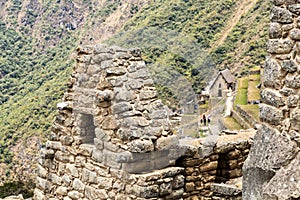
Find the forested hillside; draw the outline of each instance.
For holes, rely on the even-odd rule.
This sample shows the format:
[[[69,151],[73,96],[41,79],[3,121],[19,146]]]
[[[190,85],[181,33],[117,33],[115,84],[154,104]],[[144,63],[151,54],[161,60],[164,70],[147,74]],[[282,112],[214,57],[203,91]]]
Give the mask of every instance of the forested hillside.
[[[101,42],[105,42],[115,45],[129,47],[137,46],[142,48],[144,58],[149,66],[159,89],[161,97],[172,106],[178,102],[180,97],[172,86],[174,77],[183,77],[193,88],[196,93],[201,91],[210,79],[215,70],[227,67],[235,69],[237,74],[247,73],[248,68],[263,64],[264,60],[268,18],[270,6],[268,1],[257,0],[232,28],[228,29],[239,8],[252,0],[239,1],[235,0],[213,0],[209,1],[201,0],[101,0],[59,0],[55,1],[45,0],[0,0],[0,79],[0,183],[11,179],[24,181],[24,177],[33,170],[32,160],[50,132],[51,124],[54,119],[56,110],[56,104],[61,99],[74,63],[72,55],[77,45]],[[224,42],[218,43],[226,29],[229,33]]]

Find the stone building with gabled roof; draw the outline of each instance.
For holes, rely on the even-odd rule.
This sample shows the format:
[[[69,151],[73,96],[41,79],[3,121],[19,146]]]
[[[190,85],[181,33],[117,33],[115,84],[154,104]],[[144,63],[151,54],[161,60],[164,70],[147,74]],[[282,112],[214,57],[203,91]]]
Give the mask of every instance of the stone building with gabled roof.
[[[212,83],[209,87],[209,92],[210,98],[222,98],[226,97],[226,90],[230,90],[228,89],[234,90],[235,88],[235,78],[231,71],[227,69],[224,70],[219,72],[215,79],[214,79]]]

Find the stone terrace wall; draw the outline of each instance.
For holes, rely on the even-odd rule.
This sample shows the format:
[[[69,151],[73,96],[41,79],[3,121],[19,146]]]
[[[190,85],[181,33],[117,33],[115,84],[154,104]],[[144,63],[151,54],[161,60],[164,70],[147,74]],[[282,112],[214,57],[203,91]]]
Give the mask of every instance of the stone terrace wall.
[[[262,84],[263,88],[261,93],[262,101],[260,108],[260,118],[263,123],[254,139],[254,143],[244,167],[243,186],[243,199],[247,200],[258,199],[300,199],[300,155],[299,151],[300,141],[300,103],[299,99],[300,93],[300,28],[300,14],[299,9],[300,5],[300,1],[294,0],[272,0],[274,5],[271,11],[271,19],[267,49],[269,55],[266,60]]]

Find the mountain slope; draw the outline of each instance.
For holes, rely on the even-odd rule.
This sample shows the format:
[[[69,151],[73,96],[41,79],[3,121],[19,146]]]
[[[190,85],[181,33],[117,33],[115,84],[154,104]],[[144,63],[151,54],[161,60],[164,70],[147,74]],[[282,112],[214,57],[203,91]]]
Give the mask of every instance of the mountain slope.
[[[170,1],[158,0],[87,0],[83,1],[73,0],[42,1],[38,0],[0,0],[0,48],[0,166],[0,182],[11,180],[27,181],[28,175],[34,171],[31,160],[36,157],[38,149],[42,146],[50,131],[51,124],[55,116],[56,104],[61,98],[74,63],[71,55],[77,45],[100,42],[104,41],[108,43],[126,47],[140,46],[144,53],[144,57],[157,84],[161,97],[175,109],[180,103],[181,98],[186,98],[185,102],[190,100],[189,96],[200,91],[211,78],[215,70],[228,67],[241,74],[246,73],[250,67],[262,64],[264,60],[268,18],[268,12],[270,8],[268,1],[259,0],[255,3],[251,0],[244,0],[245,5],[255,4],[240,17],[239,21],[232,20],[232,16],[240,7],[240,2],[236,0],[213,1],[195,0],[174,0]]]

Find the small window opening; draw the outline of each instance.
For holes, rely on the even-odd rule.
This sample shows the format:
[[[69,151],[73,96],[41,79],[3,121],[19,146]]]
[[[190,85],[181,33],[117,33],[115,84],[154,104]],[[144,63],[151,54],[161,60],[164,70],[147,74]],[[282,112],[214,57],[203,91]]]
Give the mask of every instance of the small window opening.
[[[218,91],[218,97],[222,97],[222,90],[220,88]]]
[[[82,138],[83,143],[88,144],[94,144],[94,138],[96,137],[95,132],[94,118],[93,115],[87,114],[81,114],[81,115],[78,126],[79,125],[81,132],[80,130],[80,135]]]

